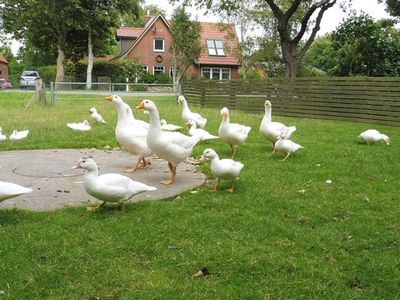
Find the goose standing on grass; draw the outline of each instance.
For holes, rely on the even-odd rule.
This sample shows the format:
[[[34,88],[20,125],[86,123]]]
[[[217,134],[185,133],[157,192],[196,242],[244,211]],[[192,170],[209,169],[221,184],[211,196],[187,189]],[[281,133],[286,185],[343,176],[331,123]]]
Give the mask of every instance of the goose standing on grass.
[[[140,193],[157,190],[156,188],[140,182],[134,181],[127,177],[116,173],[110,173],[99,175],[98,168],[94,160],[87,158],[81,158],[72,168],[76,169],[81,168],[87,171],[84,177],[84,187],[86,192],[97,199],[103,202],[94,208],[88,208],[88,210],[95,210],[100,209],[108,202],[117,202],[122,207],[125,201]]]
[[[228,179],[232,180],[232,187],[226,191],[234,192],[234,185],[239,176],[240,172],[244,166],[241,162],[238,162],[231,159],[220,159],[217,153],[213,149],[207,148],[209,149],[205,149],[202,156],[204,160],[211,159],[211,171],[213,175],[218,179],[212,191],[217,191],[217,187],[219,186],[221,179]]]
[[[387,145],[390,145],[390,139],[387,135],[383,134],[378,131],[374,129],[370,129],[361,133],[358,137],[363,139],[369,145],[372,143],[378,142],[382,140],[382,141],[386,142]]]
[[[7,140],[7,136],[3,134],[2,129],[0,126],[0,141],[4,141]]]
[[[91,127],[88,121],[86,120],[82,121],[84,122],[78,123],[67,123],[67,127],[68,127],[73,130],[78,131],[90,131],[91,129]]]
[[[187,136],[178,132],[170,132],[162,131],[160,121],[158,110],[154,102],[150,100],[145,99],[135,108],[139,109],[143,109],[149,112],[150,118],[150,126],[147,137],[147,143],[152,152],[162,159],[168,161],[169,170],[172,178],[161,181],[162,184],[169,185],[175,182],[177,165],[181,162],[190,157],[194,146],[196,145],[200,138]]]
[[[95,107],[93,107],[89,109],[89,111],[91,115],[92,118],[98,123],[106,124],[105,120],[103,118],[97,111]]]
[[[283,135],[276,141],[275,146],[275,150],[279,152],[283,152],[287,154],[286,155],[283,159],[284,162],[291,154],[304,147],[288,139],[287,140],[285,135]]]
[[[173,124],[168,124],[166,120],[165,119],[161,119],[160,122],[161,126],[161,130],[166,131],[178,131],[182,129],[182,126],[178,126]]]
[[[10,136],[9,139],[14,141],[16,140],[20,140],[24,139],[28,136],[29,132],[29,130],[28,129],[21,131],[19,131],[15,129]]]
[[[237,147],[241,144],[246,140],[251,129],[251,127],[235,123],[230,123],[229,112],[228,108],[224,107],[220,111],[222,118],[218,133],[222,140],[230,145],[232,152],[232,159],[234,158],[237,150]]]
[[[20,195],[32,192],[33,191],[31,188],[27,188],[17,184],[6,182],[0,181],[0,202],[7,199],[19,196]]]
[[[268,140],[273,144],[273,153],[275,150],[275,145],[276,141],[282,137],[282,135],[284,139],[289,139],[296,130],[296,126],[291,126],[289,127],[281,123],[277,122],[272,122],[272,118],[271,116],[272,110],[272,106],[270,100],[266,100],[264,104],[265,109],[265,113],[260,126],[260,133]]]
[[[201,116],[200,114],[191,112],[191,111],[188,106],[187,102],[184,96],[182,95],[181,94],[178,98],[177,102],[182,105],[182,118],[186,124],[189,120],[194,120],[196,123],[197,128],[204,128],[207,122],[207,119]]]
[[[191,136],[198,136],[200,139],[200,141],[212,140],[213,139],[217,139],[220,137],[211,134],[207,131],[203,129],[199,128],[196,128],[196,122],[195,124],[194,120],[190,120],[185,124],[189,127],[188,134]]]
[[[131,108],[120,97],[116,95],[106,97],[106,100],[111,102],[117,108],[118,119],[115,131],[116,138],[119,144],[125,148],[130,154],[138,156],[138,159],[134,162],[134,166],[124,171],[130,173],[137,171],[136,170],[140,167],[145,167],[150,163],[146,161],[145,158],[153,154],[147,145],[146,139],[148,131],[144,124],[144,121],[136,122],[140,120],[135,120]]]

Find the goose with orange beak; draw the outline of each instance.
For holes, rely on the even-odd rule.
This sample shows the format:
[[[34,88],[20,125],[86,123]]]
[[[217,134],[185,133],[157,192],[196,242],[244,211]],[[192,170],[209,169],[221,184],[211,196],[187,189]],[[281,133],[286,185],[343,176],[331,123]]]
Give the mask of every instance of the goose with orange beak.
[[[218,133],[221,139],[225,142],[230,145],[232,152],[232,159],[234,158],[237,150],[237,147],[241,144],[246,140],[251,129],[251,127],[235,123],[230,123],[229,112],[228,108],[223,107],[220,112],[222,118],[219,129]]]
[[[147,131],[146,124],[148,128],[148,123],[134,118],[131,108],[117,95],[113,95],[105,98],[105,99],[113,104],[117,108],[118,119],[115,131],[115,135],[117,140],[120,145],[127,149],[130,154],[138,156],[138,159],[134,163],[133,168],[128,168],[125,172],[131,173],[136,171],[140,167],[145,167],[150,163],[145,160],[145,158],[153,154],[147,145],[146,140],[148,129]]]
[[[176,168],[178,164],[189,158],[192,152],[193,148],[199,141],[199,137],[190,137],[178,132],[166,132],[161,130],[160,120],[158,110],[154,102],[150,100],[144,99],[135,109],[142,109],[150,113],[150,125],[147,136],[146,142],[151,151],[160,158],[168,161],[168,165],[171,176],[170,178],[160,182],[165,185],[169,185],[174,183],[176,178]]]

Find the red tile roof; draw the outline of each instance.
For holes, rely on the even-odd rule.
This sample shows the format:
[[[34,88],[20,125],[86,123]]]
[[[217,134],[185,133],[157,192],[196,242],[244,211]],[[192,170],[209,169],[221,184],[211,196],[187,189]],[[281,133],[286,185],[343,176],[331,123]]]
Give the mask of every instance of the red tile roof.
[[[4,58],[5,57],[0,54],[0,61],[5,63],[8,64],[10,63]]]
[[[240,65],[236,52],[238,49],[238,41],[236,32],[234,24],[222,24],[214,23],[200,22],[201,26],[201,42],[203,45],[204,49],[199,58],[199,64],[235,65]],[[207,49],[206,40],[221,40],[223,41],[225,56],[210,56]]]
[[[240,65],[236,52],[238,49],[238,40],[234,24],[223,24],[204,22],[200,22],[201,28],[201,42],[205,48],[199,58],[199,64],[222,65]],[[126,55],[137,44],[139,40],[148,28],[147,27],[157,18],[163,15],[159,14],[147,22],[145,28],[122,27],[117,30],[117,37],[139,37],[131,47],[125,53],[121,53],[118,57]],[[206,39],[215,40],[221,40],[223,41],[225,56],[212,56],[208,55],[208,51],[206,43]],[[171,21],[164,19],[168,26],[171,26]]]
[[[117,29],[117,34],[116,32],[117,37],[137,37],[143,32],[144,28],[128,27],[121,27]]]

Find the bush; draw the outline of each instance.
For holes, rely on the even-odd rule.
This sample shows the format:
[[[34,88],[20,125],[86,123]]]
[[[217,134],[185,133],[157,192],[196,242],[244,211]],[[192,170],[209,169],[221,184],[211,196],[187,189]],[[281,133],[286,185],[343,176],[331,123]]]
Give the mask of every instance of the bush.
[[[56,66],[54,65],[49,66],[39,67],[38,70],[39,74],[45,83],[48,84],[51,82],[54,82],[56,78]]]

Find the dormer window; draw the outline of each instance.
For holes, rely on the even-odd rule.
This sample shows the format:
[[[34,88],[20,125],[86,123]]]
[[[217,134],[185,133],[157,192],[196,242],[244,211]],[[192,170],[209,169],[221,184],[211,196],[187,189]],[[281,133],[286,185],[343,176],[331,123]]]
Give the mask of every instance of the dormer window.
[[[206,40],[207,44],[208,52],[209,55],[214,56],[225,56],[224,50],[223,48],[223,44],[222,40]]]
[[[156,52],[164,52],[165,50],[165,43],[164,39],[154,39],[153,42],[153,51]]]

